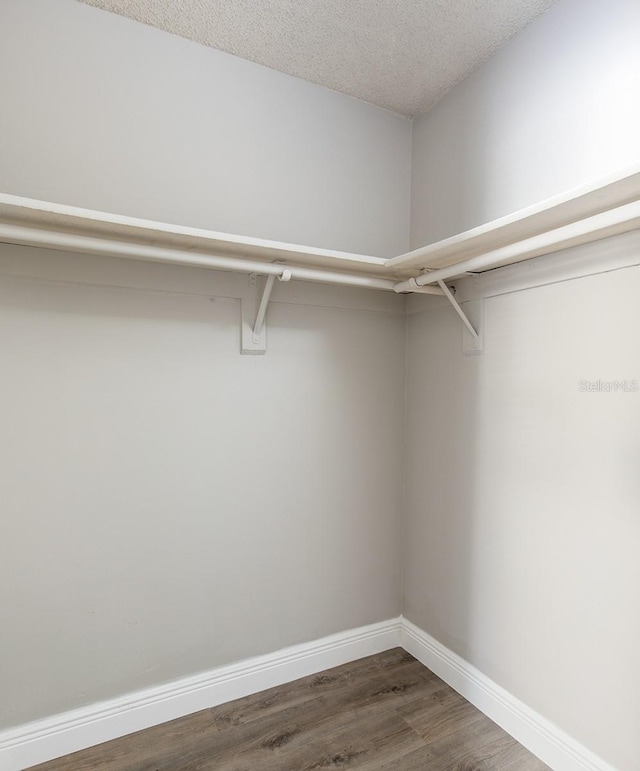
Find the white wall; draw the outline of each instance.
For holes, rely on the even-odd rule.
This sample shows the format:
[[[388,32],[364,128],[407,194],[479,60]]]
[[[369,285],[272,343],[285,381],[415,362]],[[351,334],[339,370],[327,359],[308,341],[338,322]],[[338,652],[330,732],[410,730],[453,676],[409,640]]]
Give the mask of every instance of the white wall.
[[[605,271],[639,262],[640,238],[632,234],[527,265],[487,273],[474,287],[459,281],[460,298],[487,295],[484,356],[463,357],[460,320],[441,300],[419,298],[409,320],[404,608],[406,616],[617,769],[634,771],[640,751],[640,670],[637,653],[640,642],[640,538],[638,464],[640,460],[640,393],[580,392],[579,380],[640,380],[640,354],[638,349],[640,268],[632,267],[580,278],[580,267]],[[433,112],[415,122],[412,239],[414,247],[481,223],[638,160],[640,69],[640,4],[623,0],[607,3],[562,0],[450,94]],[[530,273],[541,286],[527,289],[524,277]],[[568,275],[558,266],[570,257],[573,267]]]
[[[232,56],[70,0],[3,0],[0,4],[0,137],[0,191],[174,223],[383,256],[401,253],[408,247],[411,122],[406,118]]]
[[[2,246],[0,256],[0,347],[3,352],[0,461],[0,606],[2,610],[0,727],[12,725],[328,634],[397,616],[400,610],[400,524],[404,322],[402,297],[293,283],[277,287],[268,314],[268,353],[264,358],[239,356],[240,299],[247,291],[247,277]],[[405,118],[69,0],[5,0],[0,5],[0,191],[183,224],[377,254],[396,253],[408,247],[411,124]]]
[[[635,0],[561,0],[450,93],[430,113],[414,121],[411,242],[413,249],[491,220],[640,161],[640,47],[637,42],[640,28],[640,4]]]
[[[640,266],[503,294],[485,300],[485,354],[474,357],[461,355],[461,323],[450,307],[441,306],[409,316],[404,611],[407,617],[620,771],[634,771],[640,749],[640,666],[637,653],[640,642],[640,519],[637,512],[640,493],[640,391],[580,391],[581,380],[640,382],[640,350],[638,346]],[[614,250],[638,262],[640,234],[592,246],[589,258],[598,251],[604,266]]]
[[[397,616],[400,609],[400,520],[404,318],[400,299],[390,294],[292,283],[278,286],[268,313],[268,352],[265,357],[239,356],[239,296],[246,291],[247,277],[4,246],[0,248],[0,347],[3,352],[0,461],[0,606],[2,610],[0,727],[12,725],[332,633]]]

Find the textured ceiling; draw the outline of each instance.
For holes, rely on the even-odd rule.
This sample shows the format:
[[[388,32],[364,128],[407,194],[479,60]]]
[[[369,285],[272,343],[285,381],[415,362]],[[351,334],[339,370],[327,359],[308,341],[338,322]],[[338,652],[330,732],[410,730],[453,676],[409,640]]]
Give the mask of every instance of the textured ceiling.
[[[440,97],[488,58],[500,46],[550,6],[556,0],[80,0],[86,3],[136,20],[218,49],[407,115],[416,115],[427,111]]]

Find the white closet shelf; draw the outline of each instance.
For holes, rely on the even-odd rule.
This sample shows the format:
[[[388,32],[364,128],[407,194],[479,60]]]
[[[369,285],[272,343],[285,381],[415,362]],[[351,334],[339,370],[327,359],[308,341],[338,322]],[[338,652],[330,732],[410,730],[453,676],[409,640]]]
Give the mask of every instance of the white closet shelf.
[[[407,291],[467,274],[500,267],[587,243],[640,228],[640,164],[634,167],[571,190],[491,222],[391,259],[386,263],[391,270],[412,269],[415,279],[402,282],[396,286],[396,291]]]
[[[417,291],[442,295],[439,282],[470,273],[483,271],[640,228],[640,165],[588,185],[580,187],[479,227],[390,259],[303,246],[151,221],[0,193],[0,242],[52,248],[87,253],[199,266],[290,278],[406,292]]]
[[[0,236],[2,241],[16,243],[23,235],[25,244],[29,239],[27,229],[37,232],[31,239],[44,243],[47,233],[51,234],[52,246],[56,246],[63,236],[108,240],[116,243],[176,250],[202,255],[216,255],[248,261],[257,260],[269,263],[279,261],[302,267],[321,268],[368,276],[375,276],[392,278],[403,275],[402,271],[396,273],[387,271],[387,261],[383,258],[310,247],[263,239],[236,235],[136,218],[0,193],[0,224],[4,226]]]

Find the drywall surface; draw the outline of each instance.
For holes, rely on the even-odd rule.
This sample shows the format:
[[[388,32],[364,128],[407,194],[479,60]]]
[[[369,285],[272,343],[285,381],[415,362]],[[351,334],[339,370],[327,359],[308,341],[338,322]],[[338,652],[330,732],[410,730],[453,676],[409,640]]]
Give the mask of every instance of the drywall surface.
[[[625,771],[637,769],[640,677],[637,654],[640,637],[639,499],[640,352],[637,345],[639,268],[631,268],[554,284],[553,269],[543,271],[548,286],[504,293],[486,301],[485,354],[475,358],[461,355],[461,323],[450,308],[432,300],[432,309],[409,317],[404,612],[407,617],[615,767]],[[561,0],[449,94],[431,112],[414,121],[411,242],[414,247],[463,231],[638,162],[640,67],[640,5],[634,0]],[[619,258],[622,243],[632,261],[640,248],[637,237],[594,244],[581,252],[592,268],[599,248],[605,270],[613,249]],[[613,380],[630,390],[605,390]],[[500,272],[480,280],[501,284]]]
[[[409,316],[404,615],[620,771],[634,771],[640,751],[640,666],[637,653],[640,642],[640,474],[640,350],[638,346],[640,267],[629,268],[510,293],[486,299],[485,354],[473,358],[461,355],[461,323],[451,308],[443,306]],[[589,246],[590,261],[599,248],[604,263],[610,250],[625,248],[637,263],[640,239],[638,233]]]
[[[128,215],[229,232],[384,256],[399,254],[408,247],[410,177],[411,123],[405,117],[72,0],[4,0],[0,5],[0,137],[0,191]]]
[[[249,290],[246,276],[4,246],[0,248],[0,343],[3,353],[0,461],[0,602],[2,621],[0,640],[0,727],[6,727],[251,656],[398,615],[400,611],[400,521],[404,338],[403,301],[393,294],[295,283],[277,286],[267,316],[268,354],[240,357],[240,296]]]
[[[635,0],[560,0],[449,94],[429,113],[414,121],[411,242],[415,248],[479,225],[640,161],[638,138],[640,131],[640,47],[637,40],[640,27],[640,4]]]

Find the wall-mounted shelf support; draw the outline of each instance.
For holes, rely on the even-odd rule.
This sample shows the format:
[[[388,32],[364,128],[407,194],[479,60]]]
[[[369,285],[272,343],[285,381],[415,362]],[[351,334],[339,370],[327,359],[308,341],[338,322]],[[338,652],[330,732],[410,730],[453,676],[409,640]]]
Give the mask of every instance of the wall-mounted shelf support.
[[[453,294],[443,281],[439,280],[438,283],[444,294],[447,298],[473,338],[478,339],[479,335],[456,300]]]
[[[267,276],[265,285],[260,303],[258,309],[252,332],[252,341],[254,344],[258,344],[260,340],[260,336],[264,326],[264,322],[269,301],[275,280],[275,276],[272,275]]]
[[[438,280],[437,282],[442,291],[464,324],[465,330],[465,335],[463,339],[463,353],[469,355],[483,353],[483,337],[482,333],[484,325],[482,323],[474,325],[456,300],[452,292],[442,280]],[[481,308],[475,307],[475,314],[478,318],[481,314]]]
[[[241,353],[252,355],[266,353],[266,328],[265,323],[267,310],[274,284],[277,276],[279,281],[286,282],[291,281],[292,273],[290,269],[283,269],[280,275],[271,274],[267,275],[265,284],[259,304],[255,313],[255,319],[251,325],[250,321],[255,305],[255,301],[242,299],[242,306]],[[256,274],[252,273],[250,277],[251,282],[255,285]]]

